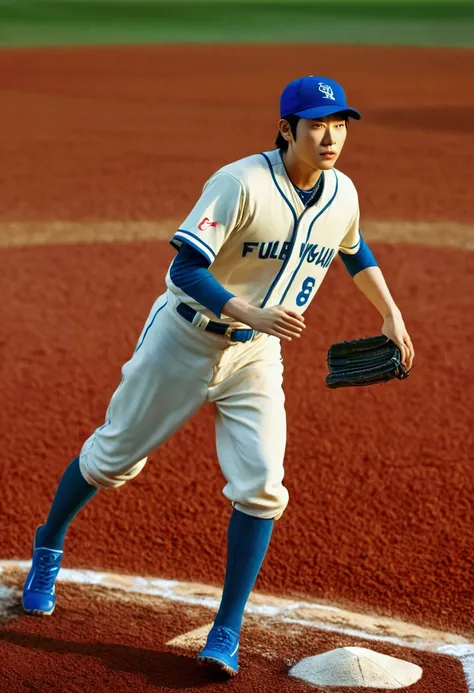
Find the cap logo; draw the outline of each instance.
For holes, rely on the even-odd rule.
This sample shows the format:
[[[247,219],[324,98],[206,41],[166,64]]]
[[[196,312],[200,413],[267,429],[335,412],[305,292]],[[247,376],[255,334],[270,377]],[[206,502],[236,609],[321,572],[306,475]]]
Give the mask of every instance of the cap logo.
[[[324,99],[336,100],[334,94],[333,89],[328,85],[324,83],[320,82],[319,84],[318,82],[318,90],[324,94]]]

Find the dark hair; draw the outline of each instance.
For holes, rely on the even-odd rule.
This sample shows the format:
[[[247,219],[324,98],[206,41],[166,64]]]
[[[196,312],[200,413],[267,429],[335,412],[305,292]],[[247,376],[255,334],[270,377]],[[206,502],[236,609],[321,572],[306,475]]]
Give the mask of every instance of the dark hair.
[[[283,118],[289,123],[292,134],[295,139],[296,139],[297,124],[301,117],[291,114]],[[286,152],[288,148],[289,144],[282,135],[279,131],[275,143],[276,147],[280,149],[281,151]]]

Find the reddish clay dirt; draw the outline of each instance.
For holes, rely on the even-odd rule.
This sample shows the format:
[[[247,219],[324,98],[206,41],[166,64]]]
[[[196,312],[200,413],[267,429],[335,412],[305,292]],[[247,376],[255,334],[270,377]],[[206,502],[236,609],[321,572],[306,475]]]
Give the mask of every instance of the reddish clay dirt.
[[[264,626],[250,616],[242,630],[241,670],[236,678],[224,683],[195,666],[194,654],[166,643],[171,639],[209,622],[209,611],[198,607],[184,610],[175,604],[164,604],[151,609],[146,603],[97,599],[92,602],[80,588],[61,586],[61,605],[52,619],[35,619],[23,616],[4,627],[0,635],[0,665],[2,669],[1,693],[29,693],[36,691],[51,693],[100,693],[110,691],[141,693],[202,690],[209,693],[224,690],[236,693],[303,693],[323,691],[287,676],[287,669],[300,659],[345,646],[368,647],[367,642],[330,633],[285,628],[271,620]],[[410,688],[410,693],[466,693],[461,664],[452,658],[377,643],[377,652],[412,661],[423,668],[423,678]],[[330,688],[332,693],[360,693],[360,688]],[[255,643],[265,643],[261,653]]]
[[[467,102],[466,75],[473,73],[474,53],[467,51],[283,47],[195,47],[12,51],[0,53],[2,171],[0,181],[0,219],[18,221],[40,219],[158,219],[185,215],[208,174],[227,161],[272,146],[279,90],[298,73],[328,73],[345,82],[350,101],[368,117],[352,126],[341,168],[352,175],[359,188],[363,215],[375,219],[474,221],[468,185],[474,144],[473,99]],[[286,467],[291,506],[279,523],[257,587],[264,592],[295,594],[376,611],[472,635],[472,451],[472,376],[464,346],[473,342],[472,305],[473,255],[459,250],[376,244],[374,250],[403,311],[417,350],[416,368],[407,382],[359,390],[331,392],[324,387],[326,349],[331,342],[379,332],[380,322],[340,267],[333,268],[308,316],[309,327],[302,342],[285,349],[289,439]],[[2,404],[0,416],[3,533],[0,539],[0,556],[28,558],[34,526],[45,516],[60,473],[93,428],[103,422],[106,405],[120,378],[120,365],[129,357],[154,298],[162,290],[164,273],[173,251],[164,243],[0,249],[0,293]],[[160,451],[135,481],[117,492],[101,492],[74,522],[67,541],[65,565],[220,583],[224,572],[226,526],[230,510],[220,493],[223,483],[216,463],[211,408],[200,413]],[[27,630],[48,635],[61,626],[25,625]],[[7,651],[22,657],[25,649],[13,638]],[[453,108],[447,121],[443,105],[448,97]],[[34,661],[40,656],[31,640]]]
[[[24,50],[14,49],[0,52],[1,124],[0,214],[3,219],[159,219],[180,217],[188,212],[208,175],[226,162],[273,147],[281,88],[298,74],[330,74],[344,83],[350,103],[362,111],[363,121],[351,123],[349,142],[340,164],[359,187],[363,217],[378,219],[474,221],[470,187],[474,141],[474,99],[467,87],[474,71],[474,51],[456,50],[295,46],[172,46],[144,47]]]
[[[417,351],[417,365],[408,381],[360,390],[328,391],[324,385],[326,348],[331,341],[377,332],[380,320],[355,291],[342,268],[333,267],[317,301],[309,310],[304,340],[285,349],[289,436],[286,479],[291,495],[290,508],[276,527],[274,540],[259,583],[261,591],[296,593],[380,610],[439,627],[472,632],[471,603],[472,538],[468,532],[472,483],[470,416],[464,394],[470,375],[464,347],[474,337],[472,325],[464,320],[470,305],[470,276],[474,270],[474,254],[444,248],[443,260],[458,279],[454,296],[451,276],[437,274],[438,249],[376,246],[375,250],[406,316]],[[2,486],[8,532],[1,537],[0,555],[8,558],[29,556],[33,527],[46,513],[60,473],[93,428],[103,423],[106,404],[120,380],[120,365],[130,357],[153,299],[163,288],[161,281],[173,252],[165,243],[30,248],[0,251],[3,401],[1,427],[3,445]],[[147,468],[136,480],[117,492],[101,492],[75,522],[70,533],[65,565],[120,570],[133,573],[220,583],[224,569],[226,526],[230,509],[220,493],[223,486],[216,459],[211,408],[196,417],[153,457]]]

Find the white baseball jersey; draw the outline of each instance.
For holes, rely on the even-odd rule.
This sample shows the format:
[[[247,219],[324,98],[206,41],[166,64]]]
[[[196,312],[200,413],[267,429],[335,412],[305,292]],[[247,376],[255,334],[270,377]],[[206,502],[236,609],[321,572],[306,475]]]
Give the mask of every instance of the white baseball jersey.
[[[105,422],[85,442],[80,455],[81,473],[90,484],[100,487],[116,487],[135,477],[142,469],[150,452],[159,447],[206,402],[215,403],[217,452],[226,483],[222,493],[242,512],[266,519],[280,517],[288,502],[288,490],[283,486],[286,421],[282,384],[283,366],[279,339],[263,334],[246,343],[228,344],[223,336],[203,331],[180,316],[176,309],[181,300],[209,316],[210,312],[174,285],[167,273],[167,293],[157,299],[144,326],[134,354],[122,368],[122,379],[109,404]],[[305,209],[287,175],[278,150],[247,158],[224,167],[209,179],[198,202],[172,240],[175,247],[186,241],[199,250],[210,262],[213,275],[231,292],[257,306],[281,304],[303,312],[313,298],[338,250],[354,254],[360,245],[357,191],[348,177],[333,169],[325,173],[323,194],[315,205]],[[183,385],[183,368],[187,368],[187,378]]]
[[[206,183],[200,198],[170,242],[177,248],[185,241],[202,253],[211,263],[210,272],[230,292],[256,306],[265,307],[279,304],[303,313],[317,292],[332,261],[339,250],[351,254],[357,252],[360,243],[358,195],[354,185],[346,175],[335,169],[324,172],[324,190],[317,203],[309,207],[304,206],[288,176],[278,149],[234,162],[220,169]],[[165,281],[169,289],[182,301],[208,316],[214,318],[211,312],[172,283],[169,270]]]

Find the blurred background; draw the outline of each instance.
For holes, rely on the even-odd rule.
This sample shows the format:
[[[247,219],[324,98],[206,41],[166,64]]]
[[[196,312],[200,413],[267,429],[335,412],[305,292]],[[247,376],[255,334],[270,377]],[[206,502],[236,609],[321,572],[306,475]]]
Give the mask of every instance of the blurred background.
[[[380,317],[355,290],[347,273],[335,262],[307,315],[308,331],[298,348],[285,348],[285,386],[288,408],[287,484],[290,491],[290,508],[276,527],[273,545],[258,582],[259,590],[329,600],[471,635],[473,568],[472,370],[466,352],[473,341],[474,212],[472,206],[472,162],[474,158],[474,2],[431,0],[247,0],[0,0],[0,345],[3,524],[0,557],[29,558],[33,529],[47,512],[59,475],[96,425],[101,425],[109,398],[120,380],[120,366],[129,358],[174,253],[167,241],[195,202],[207,177],[229,161],[274,147],[280,93],[287,82],[303,74],[327,75],[343,83],[352,106],[361,110],[364,119],[350,123],[348,141],[338,166],[353,178],[360,195],[363,234],[371,244],[404,315],[418,355],[413,373],[406,382],[333,394],[324,388],[326,350],[331,343],[380,332]],[[221,584],[229,507],[221,495],[223,482],[216,462],[212,410],[204,409],[152,458],[141,476],[116,493],[100,494],[76,519],[69,534],[65,565]]]
[[[468,0],[314,0],[0,0],[0,45],[48,45],[66,43],[84,44],[99,43],[212,43],[231,42],[381,44],[471,46],[474,39],[474,3]]]

